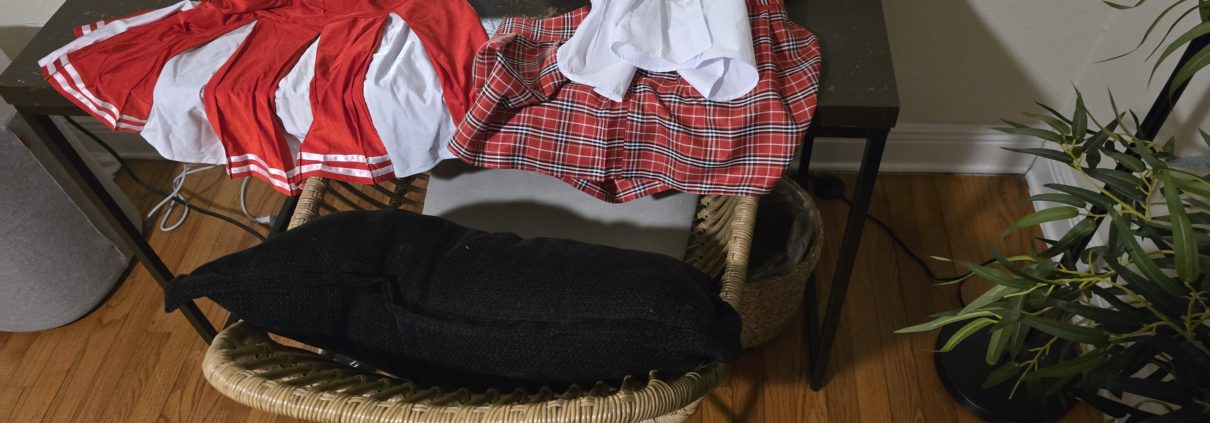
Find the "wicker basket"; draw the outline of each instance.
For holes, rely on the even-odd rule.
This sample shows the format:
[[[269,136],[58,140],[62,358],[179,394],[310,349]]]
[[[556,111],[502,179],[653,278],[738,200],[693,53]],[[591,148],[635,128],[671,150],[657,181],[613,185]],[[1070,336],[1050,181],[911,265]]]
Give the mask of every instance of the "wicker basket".
[[[784,272],[767,278],[749,280],[745,287],[744,295],[738,309],[743,323],[742,342],[744,348],[753,348],[763,345],[780,334],[792,317],[802,301],[807,280],[817,264],[821,254],[824,240],[822,217],[814,201],[806,191],[796,183],[783,178],[775,189],[784,190],[794,197],[794,201],[801,203],[811,228],[810,248],[803,260]]]
[[[239,402],[261,410],[297,418],[327,422],[475,422],[680,423],[695,413],[700,399],[721,381],[726,367],[720,363],[710,363],[692,372],[668,380],[646,375],[628,378],[617,388],[599,382],[588,388],[573,387],[562,393],[545,389],[537,393],[457,390],[451,392],[435,388],[421,388],[407,381],[351,368],[322,355],[276,343],[262,331],[239,322],[221,332],[209,348],[202,364],[205,377],[219,392]],[[757,204],[756,198],[705,196],[700,201],[685,260],[708,274],[722,275],[721,298],[733,305],[740,304]],[[297,226],[317,215],[328,183],[313,178],[307,182],[290,227]]]

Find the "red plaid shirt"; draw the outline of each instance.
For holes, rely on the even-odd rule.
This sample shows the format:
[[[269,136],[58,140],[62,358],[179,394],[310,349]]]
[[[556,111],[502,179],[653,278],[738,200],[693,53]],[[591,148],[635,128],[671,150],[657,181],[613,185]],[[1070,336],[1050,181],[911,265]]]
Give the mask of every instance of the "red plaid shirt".
[[[450,150],[466,162],[480,167],[522,169],[550,174],[606,202],[624,202],[669,189],[699,194],[758,195],[769,192],[792,160],[810,122],[816,103],[820,58],[818,42],[812,34],[787,18],[781,0],[748,0],[748,6],[759,80],[753,92],[733,101],[708,101],[675,73],[638,72],[622,102],[615,102],[595,93],[592,87],[571,82],[556,67],[556,49],[570,38],[588,11],[587,7],[549,19],[509,18],[476,55],[473,74],[473,104],[451,143]]]

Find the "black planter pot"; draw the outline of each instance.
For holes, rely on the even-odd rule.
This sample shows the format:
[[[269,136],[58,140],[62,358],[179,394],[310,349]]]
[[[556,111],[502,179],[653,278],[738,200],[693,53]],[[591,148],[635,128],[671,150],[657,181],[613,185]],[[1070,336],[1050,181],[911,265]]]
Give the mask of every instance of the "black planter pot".
[[[951,396],[965,408],[980,419],[991,422],[1016,423],[1033,423],[1057,421],[1078,402],[1072,396],[1063,393],[1042,397],[1039,392],[1044,389],[1030,389],[1024,385],[1010,398],[1013,385],[1013,380],[985,389],[981,387],[990,375],[1001,363],[990,367],[985,361],[985,355],[990,336],[989,330],[981,330],[966,339],[949,352],[934,354],[935,365],[939,378]],[[963,324],[953,324],[942,328],[935,348],[939,351],[946,341]],[[1043,340],[1026,340],[1026,345],[1039,345]],[[1060,351],[1053,351],[1052,355],[1059,355]]]

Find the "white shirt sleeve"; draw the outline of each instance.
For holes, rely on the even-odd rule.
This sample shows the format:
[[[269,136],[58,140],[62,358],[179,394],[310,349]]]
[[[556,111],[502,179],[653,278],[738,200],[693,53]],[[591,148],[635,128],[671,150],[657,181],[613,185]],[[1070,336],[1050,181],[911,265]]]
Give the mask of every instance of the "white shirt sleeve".
[[[657,72],[676,71],[703,96],[711,100],[726,101],[743,96],[755,88],[758,78],[745,0],[593,0],[591,10],[574,34],[558,51],[558,63],[561,71],[572,81],[594,87],[597,92],[619,102],[629,87],[636,68]]]
[[[570,81],[594,87],[596,92],[614,101],[621,101],[629,87],[636,69],[634,65],[617,56],[610,48],[611,39],[616,22],[632,3],[645,0],[591,0],[591,9],[569,40],[558,49],[556,59],[560,70]]]
[[[728,101],[741,97],[754,89],[759,79],[753,47],[753,42],[745,0],[698,0],[702,2],[711,45],[693,61],[687,62],[677,69],[680,75],[703,96],[711,100]]]

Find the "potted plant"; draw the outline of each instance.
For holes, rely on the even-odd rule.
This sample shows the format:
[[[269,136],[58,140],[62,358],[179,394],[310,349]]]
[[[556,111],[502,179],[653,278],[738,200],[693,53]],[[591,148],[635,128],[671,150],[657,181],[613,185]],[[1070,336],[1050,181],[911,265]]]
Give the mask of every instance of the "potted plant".
[[[1156,21],[1188,4],[1190,13],[1200,12],[1203,23],[1167,43],[1159,62],[1188,44],[1164,91],[1144,119],[1112,107],[1116,116],[1100,121],[1090,114],[1080,96],[1070,117],[1044,106],[1047,113],[1030,115],[1040,121],[1039,128],[1011,122],[1002,131],[1045,139],[1046,146],[1016,151],[1063,163],[1088,182],[1082,186],[1048,184],[1049,191],[1029,198],[1044,207],[1012,224],[1005,233],[1055,220],[1078,219],[1078,223],[1056,240],[1046,240],[1029,254],[1007,257],[997,252],[992,264],[964,264],[971,276],[995,283],[993,287],[961,309],[937,315],[934,320],[899,331],[919,333],[951,325],[947,338],[939,340],[940,351],[950,351],[974,334],[985,340],[984,361],[995,368],[982,384],[986,387],[1010,384],[1013,395],[1024,386],[1043,387],[1047,394],[1070,394],[1114,417],[1136,420],[1210,422],[1210,181],[1173,155],[1175,139],[1157,143],[1156,135],[1190,78],[1210,62],[1210,0],[1175,1]],[[1210,134],[1201,132],[1202,141],[1210,145]]]

